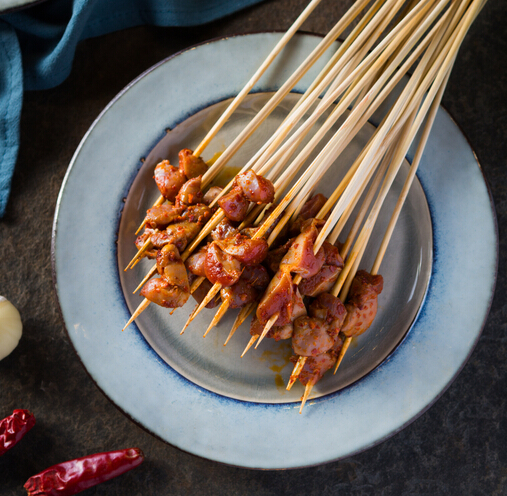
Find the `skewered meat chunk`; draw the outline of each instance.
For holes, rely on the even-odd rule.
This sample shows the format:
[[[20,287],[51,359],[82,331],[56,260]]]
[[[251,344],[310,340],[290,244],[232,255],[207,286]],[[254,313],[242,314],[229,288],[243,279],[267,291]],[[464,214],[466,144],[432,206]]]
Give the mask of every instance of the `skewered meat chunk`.
[[[157,206],[148,209],[146,217],[146,222],[150,227],[155,228],[164,228],[169,224],[176,221],[183,212],[183,208],[177,207],[172,203],[168,203]]]
[[[321,247],[315,256],[314,251],[314,243],[318,235],[318,227],[321,222],[315,219],[304,223],[302,232],[294,241],[280,264],[280,270],[287,272],[293,272],[298,274],[303,278],[307,278],[316,274],[325,262],[325,253],[323,248]]]
[[[211,204],[220,193],[221,192],[223,188],[222,188],[218,186],[213,186],[204,194],[203,198],[203,202],[207,205]]]
[[[150,239],[153,234],[157,232],[157,230],[150,227],[151,226],[146,226],[144,232],[136,238],[135,244],[138,250],[140,250],[148,239]],[[156,257],[158,249],[151,249],[146,251],[145,256],[151,259]]]
[[[292,280],[290,273],[279,270],[272,279],[269,284],[257,307],[256,315],[263,326],[277,311],[279,316],[274,325],[281,326],[292,322],[291,318],[293,310],[293,296],[294,290]]]
[[[244,197],[249,201],[261,204],[262,203],[272,203],[274,199],[274,194],[275,192],[273,184],[268,180],[261,176],[256,174],[253,170],[249,170],[236,176],[233,183],[233,188],[238,186],[241,190]]]
[[[219,283],[223,286],[230,286],[237,282],[241,275],[242,269],[242,265],[237,259],[221,250],[214,240],[209,246],[206,254],[205,267],[205,273],[207,278],[212,284]]]
[[[331,349],[334,343],[334,339],[328,332],[329,326],[324,320],[307,316],[303,316],[294,321],[294,330],[292,338],[292,346],[295,353],[300,356],[317,356]]]
[[[333,337],[335,337],[339,334],[347,314],[346,308],[339,298],[329,293],[322,293],[309,305],[308,312],[311,317],[320,318],[329,325],[328,333]]]
[[[238,187],[234,188],[228,193],[221,197],[218,201],[219,206],[222,208],[227,218],[235,222],[241,222],[245,217],[249,206],[249,202],[242,194],[241,188]]]
[[[190,205],[194,205],[202,202],[203,196],[201,189],[201,176],[200,175],[190,179],[183,184],[180,189],[176,197],[176,205],[181,206]]]
[[[175,199],[180,189],[186,181],[186,178],[183,172],[179,169],[171,165],[168,160],[164,160],[155,167],[154,176],[155,181],[160,192],[165,199],[174,202]]]
[[[157,249],[167,244],[174,244],[180,252],[184,250],[188,243],[190,241],[197,235],[202,226],[198,223],[183,221],[175,224],[171,224],[163,231],[154,232],[151,236],[151,242]]]
[[[203,203],[188,206],[181,215],[180,220],[184,220],[190,222],[197,222],[202,225],[206,223],[211,217],[212,213],[211,209]]]
[[[185,264],[189,272],[196,276],[201,277],[206,277],[205,270],[205,263],[207,251],[207,246],[201,248],[196,252],[191,255],[186,259]]]
[[[274,275],[278,270],[281,262],[284,257],[288,251],[291,245],[295,238],[290,238],[287,242],[275,249],[268,251],[264,264]]]
[[[337,279],[344,265],[343,260],[340,255],[337,247],[325,241],[322,246],[324,250],[326,258],[325,262],[317,274],[301,281],[299,287],[302,294],[309,296],[314,297],[321,293],[329,291],[333,286]]]
[[[327,201],[327,198],[323,195],[319,193],[315,195],[306,202],[303,206],[296,220],[290,225],[289,232],[289,236],[297,236],[301,231],[302,226],[306,220],[311,218],[315,218],[322,208]]]
[[[238,260],[243,264],[248,265],[253,265],[261,263],[265,258],[268,252],[268,247],[267,242],[263,239],[251,239],[238,233],[236,236],[229,238],[218,240],[214,242],[222,251],[232,256]]]
[[[318,382],[329,369],[331,369],[336,362],[338,353],[343,344],[340,338],[338,338],[332,349],[320,355],[313,357],[308,357],[298,378],[304,387],[308,384],[313,386]],[[296,363],[298,357],[291,357],[291,361],[293,358]]]
[[[232,224],[227,218],[221,221],[211,233],[211,237],[214,241],[223,239],[230,238],[240,233]]]
[[[141,291],[141,295],[153,302],[164,307],[171,308],[179,307],[184,305],[190,296],[190,288],[186,269],[184,264],[175,245],[167,244],[157,253],[157,269],[161,277],[148,281],[143,287]]]
[[[221,289],[220,293],[223,301],[229,301],[229,307],[232,309],[241,307],[258,300],[261,291],[265,289],[269,282],[269,277],[265,268],[259,265],[246,266],[239,280],[231,286],[227,287]]]
[[[192,294],[192,297],[200,304],[204,299],[212,287],[212,283],[206,279],[202,281],[202,282]],[[221,301],[220,294],[217,294],[204,308],[210,309],[215,308]],[[196,276],[190,273],[189,281],[191,285]]]
[[[266,337],[275,339],[276,342],[282,339],[288,339],[292,337],[294,328],[294,321],[299,317],[306,315],[307,311],[300,293],[296,287],[293,296],[293,309],[291,317],[292,322],[289,323],[282,326],[273,326],[268,332]]]
[[[191,149],[182,149],[179,153],[179,167],[180,169],[188,179],[191,179],[198,176],[203,175],[208,171],[208,167],[201,157],[195,157]]]
[[[383,288],[383,279],[381,275],[377,275],[373,276],[363,270],[357,272],[350,289],[349,298],[346,305],[347,315],[341,330],[346,337],[351,337],[358,336],[365,332],[371,325],[376,315],[378,306],[378,296]]]

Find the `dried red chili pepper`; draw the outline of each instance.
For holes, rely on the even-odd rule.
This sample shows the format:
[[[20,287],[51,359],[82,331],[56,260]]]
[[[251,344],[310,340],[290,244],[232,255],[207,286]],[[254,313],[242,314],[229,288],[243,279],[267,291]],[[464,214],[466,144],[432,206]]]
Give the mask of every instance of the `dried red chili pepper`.
[[[2,455],[20,441],[24,436],[35,424],[35,418],[33,414],[27,410],[19,409],[15,409],[12,414],[0,421],[0,456]]]
[[[55,465],[32,477],[23,485],[29,496],[69,496],[77,493],[120,475],[140,465],[144,459],[144,453],[138,448],[120,450],[95,454],[72,460]]]

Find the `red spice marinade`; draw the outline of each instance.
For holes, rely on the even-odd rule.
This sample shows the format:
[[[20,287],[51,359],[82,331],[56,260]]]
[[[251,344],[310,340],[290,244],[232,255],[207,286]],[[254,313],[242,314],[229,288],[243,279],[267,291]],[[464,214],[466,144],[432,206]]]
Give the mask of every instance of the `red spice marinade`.
[[[138,448],[120,450],[95,454],[72,460],[55,465],[32,477],[24,484],[29,496],[69,496],[116,477],[140,465],[144,459],[144,453]]]
[[[36,421],[33,414],[27,410],[19,409],[15,409],[12,414],[0,421],[0,456],[10,449],[21,440],[28,431],[34,426]]]

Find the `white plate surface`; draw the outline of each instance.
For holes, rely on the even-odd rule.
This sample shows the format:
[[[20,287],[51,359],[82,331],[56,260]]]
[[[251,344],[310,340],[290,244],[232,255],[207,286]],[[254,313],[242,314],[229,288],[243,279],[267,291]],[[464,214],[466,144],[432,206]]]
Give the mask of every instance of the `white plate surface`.
[[[69,336],[88,373],[107,396],[129,416],[165,441],[197,455],[235,465],[259,468],[286,468],[317,464],[344,457],[369,447],[394,434],[430,406],[454,379],[475,345],[488,312],[496,275],[497,239],[494,214],[487,188],[471,147],[444,110],[439,112],[418,174],[428,202],[433,230],[433,266],[425,304],[407,336],[391,355],[366,376],[346,388],[310,401],[302,415],[297,414],[298,405],[290,398],[282,403],[261,398],[241,401],[222,391],[218,394],[185,378],[162,359],[135,325],[122,334],[121,330],[130,315],[122,290],[118,267],[117,234],[124,201],[140,169],[140,157],[148,155],[168,127],[172,129],[199,111],[235,95],[281,36],[271,33],[234,37],[205,44],[164,61],[133,82],[105,109],[87,133],[74,156],[61,189],[54,221],[53,258],[57,293]],[[276,89],[319,40],[316,36],[298,35],[257,85],[256,92]],[[317,72],[317,67],[295,89],[303,92]],[[76,223],[75,211],[79,211],[84,222]],[[195,67],[199,67],[199,77],[195,77]]]

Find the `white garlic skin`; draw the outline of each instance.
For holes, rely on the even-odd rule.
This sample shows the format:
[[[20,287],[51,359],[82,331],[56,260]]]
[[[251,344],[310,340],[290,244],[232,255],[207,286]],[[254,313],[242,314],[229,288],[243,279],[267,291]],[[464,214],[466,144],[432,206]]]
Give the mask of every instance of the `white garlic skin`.
[[[22,322],[19,312],[12,303],[2,296],[0,296],[0,360],[1,360],[10,354],[17,346],[22,335]]]

